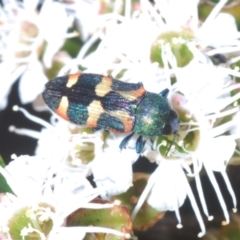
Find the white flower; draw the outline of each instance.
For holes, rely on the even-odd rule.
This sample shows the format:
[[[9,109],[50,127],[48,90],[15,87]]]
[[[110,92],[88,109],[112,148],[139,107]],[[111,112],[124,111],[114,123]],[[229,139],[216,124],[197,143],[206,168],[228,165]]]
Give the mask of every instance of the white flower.
[[[14,126],[10,126],[9,130],[18,134],[25,135],[33,138],[38,139],[38,144],[36,150],[36,155],[60,163],[64,163],[66,167],[72,168],[76,167],[80,171],[84,171],[87,176],[89,173],[89,169],[88,162],[94,159],[95,152],[102,148],[103,141],[101,139],[102,132],[100,131],[93,133],[87,134],[90,129],[82,127],[78,127],[65,121],[66,120],[59,119],[53,116],[51,120],[52,125],[45,121],[28,113],[26,110],[15,105],[13,108],[14,111],[21,111],[26,117],[35,122],[43,126],[43,129],[39,132],[28,129],[19,129]],[[81,151],[90,153],[85,156],[81,157]]]
[[[97,197],[100,193],[97,188],[93,189],[91,185],[81,173],[77,173],[73,174],[50,162],[45,159],[41,159],[37,157],[22,156],[17,158],[8,166],[4,169],[0,166],[0,172],[5,178],[16,195],[16,197],[6,195],[4,201],[0,201],[1,216],[0,217],[0,235],[4,234],[7,239],[11,239],[8,232],[10,228],[15,228],[15,235],[17,230],[15,225],[10,224],[15,221],[21,213],[26,215],[21,222],[28,217],[32,221],[28,225],[21,229],[21,236],[26,237],[29,233],[34,232],[38,233],[41,239],[46,239],[44,230],[40,227],[39,222],[42,224],[48,224],[48,221],[53,221],[53,226],[47,239],[49,240],[58,238],[63,239],[66,235],[72,239],[76,239],[74,234],[78,233],[77,239],[82,239],[87,232],[98,232],[109,233],[127,237],[130,235],[112,229],[97,227],[81,227],[69,228],[65,226],[64,222],[66,217],[78,208],[91,208],[95,209],[104,208],[111,208],[115,204],[92,204],[88,202]],[[15,215],[16,211],[19,214]]]
[[[44,89],[44,85],[48,80],[46,76],[43,72],[42,66],[40,64],[36,59],[35,62],[30,63],[26,71],[21,78],[21,80],[19,84],[19,93],[20,99],[22,104],[25,104],[33,102],[39,94],[41,94]],[[28,88],[28,93],[25,92]],[[30,92],[29,90],[30,88],[31,90]]]
[[[229,223],[229,215],[219,187],[212,171],[217,171],[221,173],[228,189],[232,197],[234,206],[233,211],[236,212],[236,199],[230,183],[225,171],[226,165],[235,150],[235,142],[233,138],[229,136],[223,136],[216,138],[203,138],[196,152],[190,152],[186,155],[179,153],[175,153],[178,158],[172,159],[165,159],[162,156],[158,167],[155,171],[149,178],[148,183],[141,196],[132,214],[133,220],[147,197],[148,203],[153,207],[159,211],[175,211],[177,217],[179,222],[178,227],[182,227],[180,214],[178,209],[182,206],[187,196],[188,196],[201,228],[201,233],[197,236],[202,237],[205,233],[205,227],[198,207],[187,179],[183,170],[187,171],[187,175],[195,178],[198,192],[205,215],[209,218],[207,219],[212,221],[213,217],[209,215],[202,190],[199,174],[203,165],[215,190],[224,213],[225,218],[224,225]],[[187,164],[190,158],[193,164],[193,174]]]
[[[14,177],[13,182],[18,185],[17,186],[13,186],[13,190],[17,195],[22,196],[26,195],[27,194],[32,193],[34,197],[38,198],[41,191],[43,187],[43,183],[47,174],[49,166],[45,159],[40,158],[36,157],[24,156],[20,156],[22,157],[17,158],[9,163],[5,168],[6,171],[13,177]]]
[[[183,204],[187,195],[189,198],[192,206],[194,210],[202,231],[199,235],[199,238],[205,234],[205,227],[202,219],[197,205],[191,189],[183,170],[190,172],[189,168],[184,161],[173,159],[175,160],[168,160],[162,159],[158,167],[155,171],[150,177],[146,186],[132,214],[132,218],[134,219],[141,206],[147,197],[147,202],[153,207],[159,211],[175,211],[176,216],[178,219],[179,223],[176,227],[180,228],[182,227],[180,214],[179,213],[179,209]]]
[[[109,199],[113,196],[118,195],[122,193],[127,191],[132,184],[132,179],[133,175],[132,170],[132,164],[137,158],[135,150],[126,150],[120,151],[118,146],[116,147],[111,146],[111,148],[101,153],[99,152],[96,157],[96,158],[93,162],[92,167],[92,171],[94,176],[94,180],[98,188],[102,189],[101,197],[104,199]]]
[[[12,85],[15,81],[23,75],[27,68],[27,64],[31,62],[31,66],[35,66],[35,62],[37,65],[37,54],[40,48],[42,40],[39,34],[39,30],[36,19],[37,18],[36,14],[33,10],[29,8],[25,10],[21,8],[16,4],[10,3],[6,3],[4,10],[0,9],[4,19],[1,28],[1,42],[0,49],[1,61],[0,68],[2,68],[2,74],[1,89],[2,93],[1,95],[2,101],[1,101],[0,109],[5,108],[7,103],[6,99]],[[37,96],[43,87],[41,85],[39,90],[38,88],[32,88],[30,100],[31,100]],[[21,87],[20,94],[26,95],[24,97],[29,95],[29,85],[24,91]],[[32,80],[33,83],[36,78],[36,76]]]
[[[4,8],[0,9],[2,23],[0,27],[0,35],[1,39],[0,48],[1,63],[0,66],[2,78],[0,85],[0,109],[4,109],[7,104],[7,98],[12,85],[16,80],[20,80],[19,96],[23,104],[25,104],[33,101],[43,89],[43,87],[46,81],[46,77],[43,70],[43,66],[49,68],[52,66],[52,61],[54,56],[60,49],[65,42],[66,38],[76,36],[76,33],[67,33],[67,30],[70,26],[73,20],[73,16],[67,14],[64,4],[45,0],[40,11],[35,10],[40,1],[32,1],[25,1],[22,3],[18,1],[8,1],[4,3]],[[44,52],[43,51],[44,39],[48,43]],[[42,61],[40,58],[40,54],[42,54]]]
[[[2,76],[2,83],[0,89],[0,110],[2,110],[7,106],[8,102],[8,94],[10,93],[11,87],[18,78],[25,70],[26,69],[24,66],[17,68],[19,69],[13,70],[11,69],[11,65],[10,65],[7,63],[4,63],[0,64],[0,69]],[[5,81],[6,80],[8,81]]]
[[[196,124],[190,121],[191,115],[185,118],[190,118],[188,123],[183,123],[179,132],[178,145],[184,151],[170,150],[170,154],[174,155],[174,159],[163,157],[160,153],[160,147],[167,145],[163,142],[156,146],[156,141],[153,149],[148,146],[145,149],[144,155],[152,161],[156,161],[160,165],[150,178],[148,184],[141,197],[133,213],[134,218],[150,191],[148,199],[149,204],[160,211],[174,210],[179,221],[178,227],[182,226],[178,210],[183,203],[187,195],[188,195],[202,230],[199,236],[205,235],[205,228],[202,219],[189,185],[183,172],[183,168],[189,177],[194,177],[196,181],[199,197],[205,214],[210,221],[213,217],[209,215],[203,193],[199,174],[202,168],[204,167],[216,192],[225,217],[224,225],[229,223],[229,215],[220,189],[213,173],[215,171],[219,171],[222,175],[233,201],[233,211],[236,212],[236,199],[225,170],[227,165],[235,150],[236,145],[235,138],[240,137],[236,134],[231,136],[222,135],[236,124],[235,119],[219,126],[212,128],[212,124],[209,120],[215,121],[220,118],[236,112],[235,108],[214,114],[209,116],[203,112],[206,108],[203,107],[199,109],[198,102],[190,101],[186,103],[186,98],[182,99],[177,95],[173,97],[173,102],[182,115],[184,112],[188,113],[188,109],[189,103],[196,104],[190,106],[191,111],[196,114],[194,117],[197,122],[197,128],[190,128]],[[225,100],[219,102],[219,110],[222,110],[226,105]],[[191,140],[184,142],[192,131],[193,134]],[[193,174],[189,169],[187,164],[193,164]],[[184,129],[185,124],[189,125],[189,129]],[[225,95],[225,89],[222,89],[222,95]],[[190,152],[188,144],[193,148]],[[218,102],[217,98],[211,101]],[[221,99],[221,94],[216,95]],[[192,142],[196,142],[194,147]],[[153,151],[157,149],[158,153]],[[231,98],[231,102],[235,101]],[[163,193],[160,196],[159,192]],[[232,97],[228,96],[227,99]]]
[[[120,151],[119,147],[122,137],[120,134],[116,135],[112,134],[112,137],[108,137],[103,150],[102,145],[103,143],[101,139],[102,132],[100,131],[93,134],[88,134],[84,132],[84,128],[80,128],[70,124],[60,119],[59,121],[55,122],[51,125],[31,115],[25,110],[15,106],[14,109],[22,112],[30,119],[44,126],[41,133],[26,129],[18,129],[12,126],[11,125],[10,130],[16,133],[30,136],[38,139],[38,144],[36,150],[36,155],[56,164],[62,164],[62,176],[65,175],[64,171],[68,170],[69,174],[73,174],[70,178],[74,181],[75,177],[82,181],[76,174],[83,173],[85,177],[92,173],[93,173],[95,182],[102,192],[101,197],[109,198],[113,195],[119,194],[126,191],[132,185],[132,165],[138,158],[138,154],[136,154],[135,145],[136,139],[132,139],[133,148],[129,148],[126,150]],[[88,151],[92,159],[87,161],[87,155],[85,158],[81,158],[81,151],[85,152]],[[63,184],[62,182],[61,189]]]
[[[88,1],[90,2],[84,1],[76,1],[74,5],[70,6],[73,12],[74,10],[75,14],[75,19],[77,23],[77,27],[79,31],[81,34],[81,38],[84,42],[85,41],[89,38],[90,35],[95,33],[97,29],[103,25],[105,20],[101,18],[99,12],[99,7],[100,2],[98,1]]]
[[[63,4],[59,3],[60,2],[45,1],[43,4],[41,11],[39,15],[39,26],[41,33],[43,37],[46,41],[47,42],[47,46],[43,58],[43,62],[46,68],[50,68],[52,64],[52,60],[55,53],[56,54],[63,45],[67,36],[67,31],[71,24],[72,24],[73,18],[74,17],[68,15],[65,8]]]
[[[199,39],[205,42],[207,42],[207,44],[216,48],[221,46],[230,45],[234,45],[238,43],[238,39],[239,35],[236,24],[236,22],[233,16],[227,13],[219,13],[215,18],[205,22],[198,32],[197,35]],[[212,31],[214,28],[214,32]],[[222,30],[225,29],[225,31]]]
[[[193,19],[195,20],[197,12],[196,11],[199,0],[186,0],[182,1],[172,0],[169,1],[165,0],[161,0],[157,2],[156,3],[156,8],[161,11],[162,18],[164,18],[166,22],[166,27],[174,29],[178,29],[185,26],[189,24],[189,22]]]
[[[217,113],[226,106],[224,106],[224,101],[231,98],[230,93],[221,94],[224,87],[231,84],[231,79],[223,69],[215,67],[211,64],[202,63],[198,63],[196,59],[186,66],[187,67],[177,69],[176,76],[177,74],[177,87],[180,92],[184,94],[190,106],[189,107],[194,115],[194,109],[196,109],[204,112],[203,114]]]
[[[87,6],[86,13],[82,8],[74,11],[74,18],[83,26],[88,16],[98,20],[97,24],[88,21],[87,28],[80,29],[82,40],[90,37],[84,44],[80,51],[76,53],[77,57],[66,63],[59,73],[65,74],[79,68],[86,68],[86,72],[102,73],[107,74],[111,73],[113,77],[120,75],[122,80],[133,82],[142,82],[146,90],[158,93],[165,88],[172,90],[169,98],[178,112],[181,120],[179,136],[175,136],[176,143],[171,139],[173,145],[169,152],[168,156],[162,156],[161,148],[166,149],[170,139],[159,136],[153,144],[148,140],[146,144],[144,154],[152,162],[159,164],[157,170],[152,174],[146,187],[133,213],[134,218],[146,198],[149,204],[160,211],[175,211],[181,228],[181,219],[178,210],[188,196],[192,205],[201,228],[200,237],[205,233],[205,227],[197,205],[186,177],[194,177],[196,182],[199,196],[204,213],[211,220],[205,201],[200,180],[200,171],[204,167],[216,192],[225,216],[225,224],[229,222],[229,217],[222,194],[214,176],[213,171],[221,172],[232,198],[234,211],[236,207],[236,199],[226,174],[225,169],[235,149],[235,139],[240,137],[232,134],[238,122],[234,119],[223,117],[232,115],[239,111],[236,101],[240,97],[239,93],[232,96],[232,90],[240,87],[231,78],[240,76],[239,71],[228,68],[228,64],[235,63],[239,58],[232,59],[223,66],[214,66],[211,62],[210,56],[216,53],[236,53],[239,49],[238,33],[235,23],[232,18],[225,14],[218,14],[226,0],[220,1],[204,24],[200,25],[197,13],[198,1],[159,1],[153,4],[146,0],[142,0],[141,5],[142,9],[134,10],[129,0],[125,2],[124,17],[115,9],[112,14],[97,15],[91,16],[98,10],[98,3],[92,5],[80,2],[72,6]],[[58,174],[56,178],[50,178],[50,183],[54,185],[57,200],[65,191],[72,200],[87,197],[89,185],[85,177],[92,173],[97,186],[97,191],[104,199],[126,191],[132,182],[132,171],[131,166],[138,156],[135,152],[134,138],[121,153],[119,149],[120,139],[126,135],[110,134],[105,142],[105,150],[102,149],[102,132],[90,134],[81,133],[74,135],[70,126],[60,121],[51,125],[41,122],[46,127],[40,133],[22,129],[10,128],[17,133],[26,134],[39,139],[39,144],[36,152],[37,156],[43,156],[52,162],[53,166],[51,173]],[[48,45],[43,60],[46,67],[51,67],[51,62],[54,54],[58,52],[68,36],[67,29],[73,21],[73,16],[68,14],[66,5],[45,0],[42,10],[39,15],[39,35],[47,41]],[[156,40],[159,45],[159,61],[153,63],[149,56],[152,46]],[[189,59],[184,66],[179,67],[179,61],[182,55],[180,49],[183,45],[189,52]],[[89,162],[81,155],[82,149],[91,152]],[[52,18],[53,7],[56,7],[56,16],[47,28],[48,21]],[[57,202],[66,212],[67,203],[61,200]],[[222,24],[227,22],[228,34],[222,31]],[[30,95],[22,99],[26,102],[32,100],[34,96]],[[184,37],[185,33],[182,27],[189,29],[189,37]],[[29,71],[22,84],[22,89],[29,78]],[[96,51],[87,54],[92,46],[96,47]],[[40,72],[40,67],[36,64],[33,68]],[[4,76],[14,69],[14,65]],[[192,164],[192,172],[188,166]],[[28,10],[34,8],[29,5]],[[100,44],[94,45],[98,40]],[[161,138],[165,140],[159,143]],[[55,170],[59,163],[59,169]],[[3,90],[9,91],[8,87]],[[4,98],[8,95],[4,93]]]
[[[59,198],[59,196],[67,195],[68,196],[81,194],[80,195],[82,198],[83,189],[92,190],[90,183],[86,180],[85,176],[80,173],[73,173],[64,168],[64,166],[56,165],[54,161],[51,162],[47,159],[36,157],[24,156],[20,156],[12,161],[10,164],[5,167],[5,171],[7,171],[7,176],[5,173],[4,175],[9,182],[15,194],[19,197],[23,199],[28,199],[31,194],[30,202],[34,201],[38,201],[41,197],[42,193],[46,190],[46,195],[50,194],[52,199],[54,199],[57,203],[60,199],[62,203],[63,202],[68,201],[67,198]],[[52,185],[55,186],[53,190],[49,191]],[[78,178],[74,176],[78,174]],[[82,191],[79,191],[80,188]]]
[[[222,223],[223,225],[228,224],[230,220],[226,205],[222,196],[220,189],[213,173],[214,172],[220,172],[232,198],[233,204],[233,211],[236,212],[236,206],[237,204],[235,195],[230,183],[230,182],[226,173],[226,167],[235,150],[236,144],[235,139],[231,136],[223,136],[225,135],[213,138],[206,136],[202,136],[203,139],[200,143],[199,147],[196,152],[197,162],[194,162],[194,169],[197,165],[202,164],[206,171],[215,190],[224,213],[226,221]],[[201,191],[199,191],[200,198],[203,204],[203,196],[201,196]],[[205,214],[208,215],[205,205],[204,210]],[[197,184],[200,184],[197,178],[196,179]],[[211,135],[211,129],[210,132]]]

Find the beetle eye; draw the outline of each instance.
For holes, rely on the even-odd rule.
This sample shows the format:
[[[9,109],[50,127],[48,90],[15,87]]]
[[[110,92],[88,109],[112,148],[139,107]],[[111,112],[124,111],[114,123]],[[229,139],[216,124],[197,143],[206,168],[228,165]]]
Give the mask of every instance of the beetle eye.
[[[178,118],[178,114],[173,110],[170,110],[167,121],[166,122],[163,127],[162,132],[163,135],[170,135],[177,132],[179,128]]]
[[[165,124],[162,130],[163,135],[168,135],[172,134],[172,128],[170,124]]]

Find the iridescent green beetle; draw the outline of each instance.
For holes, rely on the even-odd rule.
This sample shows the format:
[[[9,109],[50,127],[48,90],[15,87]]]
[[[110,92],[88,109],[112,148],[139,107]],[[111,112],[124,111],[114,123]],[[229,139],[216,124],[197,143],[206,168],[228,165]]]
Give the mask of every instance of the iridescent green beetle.
[[[158,94],[149,92],[145,90],[142,83],[128,83],[115,79],[110,76],[105,76],[96,74],[84,73],[77,73],[59,77],[47,83],[43,94],[43,98],[50,109],[63,118],[78,125],[85,125],[95,130],[102,129],[120,133],[133,132],[119,143],[121,149],[125,147],[135,132],[140,135],[137,140],[136,145],[136,149],[137,153],[141,153],[145,143],[144,137],[149,138],[164,135],[176,134],[179,128],[178,115],[170,106],[167,100],[168,88]]]

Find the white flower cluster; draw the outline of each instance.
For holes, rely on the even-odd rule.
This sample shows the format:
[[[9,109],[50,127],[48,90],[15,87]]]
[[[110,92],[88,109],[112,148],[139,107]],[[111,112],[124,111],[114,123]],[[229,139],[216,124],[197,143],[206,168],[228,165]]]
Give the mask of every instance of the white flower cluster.
[[[58,71],[58,76],[76,72],[80,67],[87,73],[109,74],[124,81],[136,83],[141,81],[147,91],[158,93],[167,88],[171,90],[169,100],[172,106],[179,114],[180,128],[174,140],[161,136],[151,141],[147,141],[142,155],[159,165],[150,178],[132,213],[133,221],[145,201],[160,212],[174,211],[179,222],[178,227],[182,227],[179,210],[188,195],[202,231],[197,236],[202,237],[206,232],[204,223],[187,178],[194,178],[203,210],[210,221],[213,217],[209,215],[203,192],[200,177],[201,170],[205,169],[216,192],[225,217],[223,224],[229,224],[229,213],[213,172],[220,172],[232,197],[234,211],[236,211],[236,199],[225,170],[233,155],[239,153],[239,97],[239,69],[234,67],[240,60],[238,53],[240,49],[239,33],[233,16],[219,12],[228,1],[219,1],[206,20],[201,25],[197,12],[199,2],[191,0],[180,1],[174,0],[159,0],[154,3],[144,0],[133,4],[130,0],[108,2],[95,0],[89,1],[40,1],[26,0],[21,3],[8,0],[0,10],[1,21],[0,28],[1,43],[0,50],[1,59],[0,70],[2,76],[0,84],[0,110],[6,107],[8,94],[13,83],[20,77],[19,93],[22,103],[33,102],[42,91],[47,80],[46,71],[52,68],[56,59],[63,64]],[[103,131],[94,132],[83,126],[74,126],[53,116],[50,124],[36,118],[21,108],[15,108],[32,120],[44,126],[40,133],[27,129],[17,129],[12,125],[9,129],[13,132],[39,139],[35,157],[24,156],[17,158],[4,169],[0,171],[5,177],[19,199],[24,202],[30,199],[36,203],[43,197],[48,197],[56,210],[56,214],[52,219],[60,218],[55,225],[59,230],[67,214],[84,205],[90,207],[87,203],[99,195],[105,200],[125,192],[134,184],[132,165],[139,157],[135,150],[135,140],[134,136],[125,149],[119,151],[119,144],[126,134],[107,133]],[[61,50],[68,39],[76,36],[84,43],[72,58]],[[86,178],[93,175],[96,188],[92,187]],[[4,208],[6,215],[1,214],[0,224],[4,222],[4,216],[9,216],[8,208]],[[169,142],[173,143],[167,155],[165,150],[169,147]],[[82,228],[83,236],[89,230]],[[64,239],[65,229],[59,238]],[[212,64],[215,58],[218,64]]]

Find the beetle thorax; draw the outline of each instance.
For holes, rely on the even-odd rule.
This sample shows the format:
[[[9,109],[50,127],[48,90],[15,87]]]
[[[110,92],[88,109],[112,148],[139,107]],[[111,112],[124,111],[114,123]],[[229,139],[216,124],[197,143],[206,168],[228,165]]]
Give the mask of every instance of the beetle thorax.
[[[152,137],[162,135],[162,130],[167,122],[168,120],[168,114],[171,109],[171,108],[168,103],[167,99],[160,95],[154,93],[146,92],[145,96],[138,106],[137,106],[135,115],[136,119],[135,120],[135,124],[133,130],[136,133],[146,137]]]

